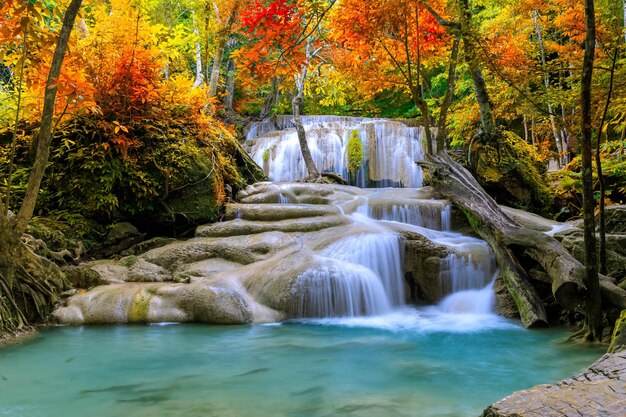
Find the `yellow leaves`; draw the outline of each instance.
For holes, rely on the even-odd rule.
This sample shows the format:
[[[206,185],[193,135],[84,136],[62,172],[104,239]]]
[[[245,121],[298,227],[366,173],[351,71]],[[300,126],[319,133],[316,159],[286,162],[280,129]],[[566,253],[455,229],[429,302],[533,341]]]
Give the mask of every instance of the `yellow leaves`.
[[[114,133],[117,134],[118,134],[120,130],[123,132],[127,133],[129,132],[127,127],[123,125],[122,125],[117,121],[113,121],[114,126],[115,124]]]

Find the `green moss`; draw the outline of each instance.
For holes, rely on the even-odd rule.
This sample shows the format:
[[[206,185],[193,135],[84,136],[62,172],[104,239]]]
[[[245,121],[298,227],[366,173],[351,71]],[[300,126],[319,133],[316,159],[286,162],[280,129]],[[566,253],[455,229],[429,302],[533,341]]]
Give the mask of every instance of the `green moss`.
[[[135,256],[127,256],[121,259],[120,258],[120,263],[128,268],[130,268],[136,264],[138,260],[139,259]]]
[[[610,345],[608,351],[611,353],[626,348],[626,334],[623,333],[626,332],[626,310],[623,310],[618,318],[615,323]]]
[[[348,143],[347,150],[348,168],[349,174],[355,174],[362,166],[362,162],[364,154],[363,146],[361,141],[359,137],[358,130],[354,129],[351,133]]]
[[[141,291],[136,294],[132,304],[129,310],[128,317],[128,322],[147,322],[148,317],[149,305],[153,295],[148,292]]]
[[[263,154],[263,161],[266,162],[269,160],[270,156],[270,150],[269,148],[265,150]]]
[[[189,283],[191,278],[188,274],[182,274],[182,273],[174,276],[173,281],[177,283]]]
[[[496,199],[500,203],[531,211],[545,214],[550,212],[553,201],[553,198],[547,186],[546,167],[548,162],[536,152],[534,148],[514,133],[509,131],[501,131],[495,140],[484,137],[480,137],[476,140],[472,149],[473,156],[471,161],[479,181]]]

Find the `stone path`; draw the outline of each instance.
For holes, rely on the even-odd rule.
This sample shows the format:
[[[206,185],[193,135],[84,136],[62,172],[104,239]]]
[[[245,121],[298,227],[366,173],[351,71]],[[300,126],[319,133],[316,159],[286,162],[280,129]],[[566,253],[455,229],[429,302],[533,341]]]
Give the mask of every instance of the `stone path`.
[[[626,350],[617,353],[605,355],[582,373],[571,378],[563,380],[555,384],[541,385],[525,390],[516,392],[489,407],[483,412],[482,417],[626,417]]]

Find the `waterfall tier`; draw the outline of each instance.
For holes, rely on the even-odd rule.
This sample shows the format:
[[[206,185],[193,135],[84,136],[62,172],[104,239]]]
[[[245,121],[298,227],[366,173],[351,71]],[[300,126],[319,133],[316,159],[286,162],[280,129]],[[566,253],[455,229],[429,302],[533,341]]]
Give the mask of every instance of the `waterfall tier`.
[[[308,144],[316,167],[323,172],[334,172],[340,174],[352,184],[361,187],[421,187],[423,178],[422,169],[415,163],[423,160],[422,139],[422,127],[410,127],[401,122],[378,119],[354,118],[323,116],[302,117]],[[275,131],[270,121],[264,121],[251,127],[244,147],[272,181],[297,181],[307,176],[306,167],[303,160],[296,131],[285,126],[290,120],[284,117],[279,119],[279,128],[286,130]],[[363,154],[358,172],[350,173],[348,169],[348,144],[352,135],[356,135],[362,146]]]

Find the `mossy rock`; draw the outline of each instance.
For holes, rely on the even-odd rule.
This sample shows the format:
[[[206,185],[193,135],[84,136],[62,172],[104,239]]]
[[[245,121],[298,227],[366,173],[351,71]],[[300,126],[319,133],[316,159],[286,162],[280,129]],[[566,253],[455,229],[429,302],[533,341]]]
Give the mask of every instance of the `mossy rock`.
[[[178,219],[184,219],[191,224],[197,225],[206,222],[211,222],[217,220],[221,207],[215,196],[211,191],[211,183],[207,180],[184,189],[170,197],[167,202],[168,206]],[[163,220],[167,220],[167,216],[163,212]]]
[[[489,140],[483,135],[478,135],[473,142],[470,152],[470,166],[478,181],[498,203],[538,213],[549,213],[553,200],[547,186],[546,164],[529,144],[512,132],[501,130],[496,138]]]
[[[615,323],[610,345],[608,351],[610,353],[614,353],[626,349],[626,310],[623,310]]]

